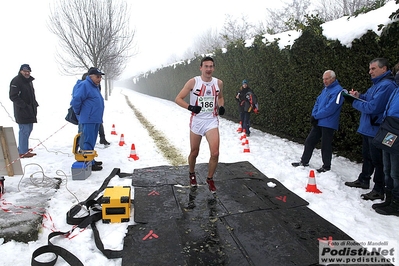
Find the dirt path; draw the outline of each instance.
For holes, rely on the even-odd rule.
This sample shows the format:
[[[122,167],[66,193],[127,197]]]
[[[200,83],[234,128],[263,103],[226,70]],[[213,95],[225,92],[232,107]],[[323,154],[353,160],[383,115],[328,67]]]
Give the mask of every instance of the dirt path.
[[[125,95],[126,102],[133,111],[140,122],[147,130],[152,138],[153,138],[156,145],[163,155],[171,165],[176,166],[183,165],[187,164],[187,159],[181,154],[177,148],[172,145],[170,145],[170,141],[163,135],[163,133],[157,130],[141,113],[130,101],[127,95]]]

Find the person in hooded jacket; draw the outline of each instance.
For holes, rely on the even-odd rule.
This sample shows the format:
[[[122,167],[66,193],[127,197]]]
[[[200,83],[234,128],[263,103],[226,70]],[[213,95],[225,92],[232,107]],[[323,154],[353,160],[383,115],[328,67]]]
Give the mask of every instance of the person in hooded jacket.
[[[336,73],[332,70],[326,70],[323,75],[323,83],[325,87],[317,98],[312,111],[310,120],[312,128],[305,141],[303,153],[300,162],[293,162],[292,166],[296,167],[301,166],[309,166],[309,162],[316,146],[321,138],[321,151],[323,164],[321,168],[316,170],[320,173],[331,170],[332,152],[332,144],[334,131],[338,129],[339,125],[339,120],[342,107],[344,100],[342,93],[343,89],[336,78]]]
[[[33,123],[37,123],[37,108],[39,105],[36,100],[34,87],[32,81],[35,79],[30,75],[31,71],[31,67],[27,64],[22,64],[19,71],[18,75],[12,79],[10,85],[9,98],[13,103],[14,111],[14,115],[16,122],[19,126],[19,139],[18,150],[20,158],[29,158],[34,156],[37,154],[30,152],[33,150],[29,148],[29,138],[31,133],[33,129]]]
[[[383,119],[383,115],[389,99],[396,86],[392,73],[389,69],[388,60],[384,58],[375,58],[369,64],[369,73],[373,84],[365,93],[361,94],[357,91],[349,91],[350,95],[363,100],[353,100],[352,107],[361,112],[360,122],[357,132],[362,135],[362,157],[363,159],[362,170],[357,179],[351,182],[345,182],[346,186],[364,189],[369,189],[371,177],[374,173],[373,179],[374,187],[369,193],[361,194],[361,198],[365,200],[373,200],[378,199],[383,200],[385,195],[384,189],[385,185],[384,176],[382,151],[373,145],[372,141],[376,134]]]
[[[104,100],[99,88],[103,74],[98,68],[91,68],[85,80],[78,80],[73,89],[72,98],[70,105],[71,105],[79,121],[83,138],[81,149],[86,150],[94,150],[100,126],[103,122],[104,104]],[[102,170],[102,162],[93,160],[92,165],[92,170],[97,171]]]
[[[242,82],[242,87],[240,91],[236,97],[237,97],[239,102],[240,108],[240,115],[242,126],[242,131],[246,130],[245,131],[246,136],[250,136],[250,116],[251,112],[249,111],[250,105],[248,100],[247,97],[248,92],[253,92],[250,88],[246,79],[245,78]]]

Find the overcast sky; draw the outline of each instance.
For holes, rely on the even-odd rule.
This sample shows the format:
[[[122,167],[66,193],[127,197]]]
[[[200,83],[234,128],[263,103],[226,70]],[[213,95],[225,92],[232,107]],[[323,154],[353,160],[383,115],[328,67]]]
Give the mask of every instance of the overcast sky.
[[[221,29],[227,13],[236,17],[246,16],[249,22],[257,23],[266,19],[266,8],[278,6],[281,1],[248,0],[206,0],[195,2],[190,2],[182,0],[171,0],[167,1],[155,0],[147,1],[128,1],[131,5],[131,18],[132,26],[136,31],[136,37],[138,53],[131,61],[125,75],[129,76],[139,72],[162,66],[175,54],[181,56],[193,42],[194,38],[209,29]],[[6,77],[7,86],[12,77],[16,75],[21,64],[26,63],[32,64],[32,76],[37,77],[44,75],[60,75],[54,59],[54,51],[58,40],[48,29],[46,25],[49,13],[49,4],[56,0],[23,0],[15,1],[7,0],[0,3],[0,34],[2,38],[0,53],[0,58],[9,58],[9,54],[13,55],[13,61],[2,61],[0,68],[3,77]],[[0,85],[4,86],[4,79]]]
[[[133,4],[132,13],[132,22],[136,27],[137,39],[140,46],[137,61],[142,62],[141,60],[146,58],[150,62],[140,63],[145,65],[158,66],[159,62],[163,63],[175,54],[180,57],[198,36],[210,29],[221,29],[225,20],[227,14],[231,15],[238,18],[245,16],[249,22],[256,24],[265,21],[266,15],[266,8],[273,8],[278,6],[283,1],[241,0],[208,0],[195,2],[196,4],[182,0],[172,0],[170,1],[141,1]],[[132,65],[136,69],[140,69],[140,66]],[[164,48],[159,49],[160,45]]]

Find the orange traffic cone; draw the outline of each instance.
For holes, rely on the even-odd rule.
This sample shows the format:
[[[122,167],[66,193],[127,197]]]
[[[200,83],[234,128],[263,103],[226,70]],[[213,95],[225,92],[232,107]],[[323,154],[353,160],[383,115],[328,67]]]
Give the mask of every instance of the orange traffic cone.
[[[242,123],[240,120],[239,124],[239,128],[237,130],[238,133],[242,133]]]
[[[310,170],[308,182],[308,184],[306,188],[306,192],[318,193],[322,193],[317,187],[315,179],[315,175],[314,170]]]
[[[113,123],[112,128],[111,135],[117,135],[116,131],[115,130],[115,126]]]
[[[124,136],[124,134],[121,134],[119,145],[120,146],[121,146],[125,145]]]
[[[245,136],[242,140],[242,144],[243,146],[247,144],[249,144],[249,142],[247,138]]]
[[[250,153],[250,151],[248,139],[246,139],[246,141],[243,152],[246,153]]]
[[[131,145],[131,149],[130,156],[127,158],[131,158],[135,160],[137,160],[140,158],[136,155],[135,146],[134,144]]]
[[[244,140],[242,139],[246,138],[246,130],[244,129],[243,128],[242,133],[240,139],[240,140]]]

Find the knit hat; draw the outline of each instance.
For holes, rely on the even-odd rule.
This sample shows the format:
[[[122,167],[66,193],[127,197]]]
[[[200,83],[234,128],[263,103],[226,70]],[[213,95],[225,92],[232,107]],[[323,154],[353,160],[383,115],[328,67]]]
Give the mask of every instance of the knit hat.
[[[245,78],[242,82],[242,85],[247,84],[248,84],[247,80]]]
[[[29,65],[30,64],[22,64],[20,68],[20,71],[24,70],[25,71],[30,71],[31,72],[32,71]]]

